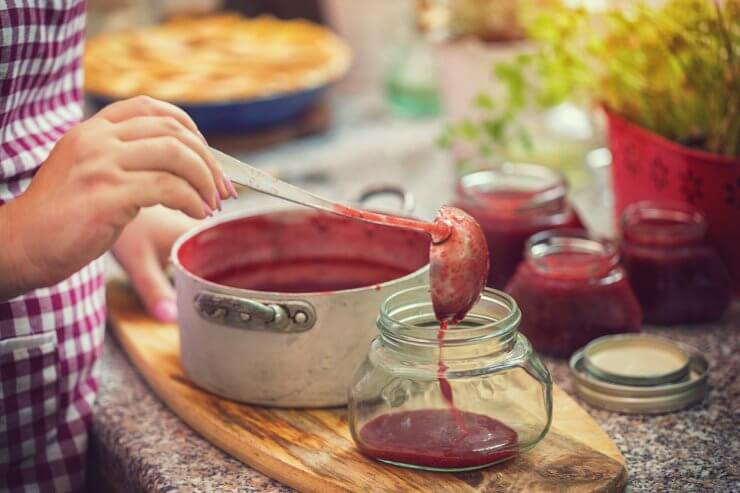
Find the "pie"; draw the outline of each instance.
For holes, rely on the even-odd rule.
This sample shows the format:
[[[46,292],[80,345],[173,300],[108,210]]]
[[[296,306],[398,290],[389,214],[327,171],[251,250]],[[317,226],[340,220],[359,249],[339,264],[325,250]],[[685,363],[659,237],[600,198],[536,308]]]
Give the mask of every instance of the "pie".
[[[338,79],[347,71],[350,61],[350,50],[344,42],[325,27],[303,20],[280,20],[270,16],[247,18],[234,15],[220,15],[202,18],[177,18],[157,26],[104,34],[94,38],[87,43],[84,58],[86,91],[99,96],[120,99],[142,94],[173,102],[188,103],[206,103],[236,101],[263,98],[318,87]]]

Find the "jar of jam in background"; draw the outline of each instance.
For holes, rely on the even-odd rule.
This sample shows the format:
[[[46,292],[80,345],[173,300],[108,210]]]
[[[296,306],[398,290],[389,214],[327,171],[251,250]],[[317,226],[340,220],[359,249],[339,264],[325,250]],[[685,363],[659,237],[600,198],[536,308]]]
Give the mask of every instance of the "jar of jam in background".
[[[536,234],[528,240],[524,259],[506,290],[517,300],[522,312],[522,331],[539,352],[557,356],[568,356],[593,339],[610,334],[640,331],[642,315],[639,304],[628,282],[624,269],[618,265],[619,257],[616,246],[613,242],[593,237],[583,230],[551,230]]]
[[[442,331],[434,315],[427,285],[394,293],[382,305],[377,323],[380,334],[372,343],[366,360],[356,372],[349,393],[349,422],[352,435],[360,451],[372,458],[395,465],[438,471],[458,471],[482,468],[511,458],[535,445],[545,436],[550,426],[552,411],[552,388],[550,375],[525,337],[518,332],[520,313],[515,301],[503,292],[488,289],[463,321]]]
[[[719,319],[731,302],[731,281],[727,270],[718,254],[706,241],[707,224],[703,215],[688,204],[676,202],[662,202],[646,201],[630,205],[623,212],[621,224],[622,237],[620,247],[623,265],[627,271],[630,283],[642,307],[645,321],[654,324],[669,324],[707,322]]]
[[[522,258],[526,240],[536,232],[560,227],[577,228],[583,227],[581,220],[566,197],[568,188],[564,177],[556,171],[544,166],[519,163],[504,163],[493,169],[476,172],[461,177],[457,185],[454,206],[466,211],[481,224],[487,239],[491,265],[489,273],[488,286],[503,290]]]

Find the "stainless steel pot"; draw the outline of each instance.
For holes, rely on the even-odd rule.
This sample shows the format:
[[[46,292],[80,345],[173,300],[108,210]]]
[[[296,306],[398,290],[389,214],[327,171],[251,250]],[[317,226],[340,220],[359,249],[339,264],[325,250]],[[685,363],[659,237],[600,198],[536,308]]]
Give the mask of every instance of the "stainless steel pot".
[[[428,283],[428,239],[419,233],[365,223],[303,208],[233,214],[205,224],[179,238],[172,250],[177,296],[182,364],[189,378],[200,387],[233,400],[278,407],[325,407],[345,404],[348,386],[353,373],[365,356],[369,344],[376,334],[375,321],[380,303],[392,292]],[[319,292],[294,293],[264,290],[265,274],[284,282],[356,284],[365,278],[371,281],[354,288]],[[362,201],[378,193],[394,192],[403,196],[406,216],[413,204],[409,195],[387,187],[363,193]],[[403,275],[374,282],[372,278],[384,274],[371,266],[376,264],[396,267]]]

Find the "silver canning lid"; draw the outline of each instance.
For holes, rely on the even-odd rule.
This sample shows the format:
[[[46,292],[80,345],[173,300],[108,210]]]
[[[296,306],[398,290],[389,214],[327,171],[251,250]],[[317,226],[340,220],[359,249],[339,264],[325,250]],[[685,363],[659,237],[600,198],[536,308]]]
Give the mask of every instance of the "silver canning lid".
[[[601,380],[612,383],[628,385],[649,386],[665,384],[682,380],[689,374],[690,355],[671,340],[648,334],[624,334],[601,337],[589,343],[583,350],[583,361],[585,370],[592,375]]]
[[[570,358],[570,368],[576,394],[585,401],[595,406],[609,410],[627,413],[657,414],[675,411],[685,408],[702,400],[708,391],[708,383],[709,363],[699,351],[687,345],[675,342],[689,357],[689,373],[677,382],[647,386],[627,385],[607,382],[586,371],[584,360],[584,349],[577,352]]]

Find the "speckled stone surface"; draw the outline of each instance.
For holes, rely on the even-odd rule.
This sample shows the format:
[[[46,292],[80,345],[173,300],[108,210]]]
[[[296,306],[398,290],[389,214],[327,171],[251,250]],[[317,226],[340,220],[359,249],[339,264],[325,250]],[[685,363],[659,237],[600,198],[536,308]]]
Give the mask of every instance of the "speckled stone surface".
[[[740,369],[740,303],[736,303],[722,321],[711,326],[656,328],[647,327],[645,331],[689,344],[698,349],[709,359],[712,366],[709,377],[711,389],[708,395],[702,402],[682,411],[654,416],[621,414],[598,409],[580,400],[580,404],[596,419],[619,447],[627,462],[630,488],[634,491],[672,491],[723,492],[740,491],[740,381],[737,376]],[[572,395],[573,391],[567,362],[544,358],[555,382]]]
[[[100,392],[93,425],[93,448],[95,459],[111,476],[111,482],[122,484],[125,491],[168,492],[177,491],[210,492],[230,491],[251,492],[287,492],[292,490],[247,467],[202,439],[175,415],[171,413],[150,389],[129,362],[109,331],[105,347]]]
[[[726,492],[740,491],[740,384],[738,377],[740,365],[740,305],[736,305],[722,322],[711,327],[648,329],[648,331],[690,344],[698,348],[712,360],[710,379],[712,390],[702,403],[681,412],[654,416],[621,414],[600,410],[581,402],[617,444],[627,461],[630,490],[647,492],[666,491]],[[95,455],[115,482],[125,483],[125,490],[158,492],[194,491],[288,492],[292,490],[240,463],[202,439],[168,410],[146,385],[109,333],[105,349],[101,387],[93,428]],[[545,359],[556,383],[566,390],[572,392],[567,363],[562,360]]]
[[[582,403],[618,445],[627,461],[630,490],[650,492],[667,491],[727,492],[740,490],[740,304],[736,304],[720,323],[709,326],[646,330],[698,347],[711,361],[711,391],[702,403],[684,411],[656,416],[627,415],[600,410]],[[202,439],[168,410],[146,385],[109,334],[103,360],[100,392],[93,428],[93,448],[98,467],[125,490],[161,492],[182,491],[214,492],[229,491],[252,492],[283,492],[291,490],[240,463]],[[251,162],[261,165],[281,165],[298,174],[306,170],[324,169],[330,177],[326,183],[311,184],[312,190],[339,198],[351,198],[367,183],[402,183],[416,194],[421,216],[432,217],[438,206],[449,198],[452,188],[452,174],[447,162],[429,148],[439,125],[427,122],[411,124],[387,120],[382,113],[371,110],[360,116],[365,125],[342,125],[324,136],[249,157]],[[555,382],[567,391],[572,392],[566,361],[546,359]],[[239,205],[261,206],[265,203],[278,204],[255,194],[244,194]],[[235,208],[235,203],[226,203],[227,208]],[[588,207],[581,210],[588,216]]]

